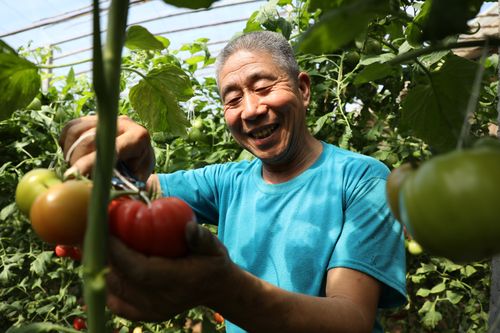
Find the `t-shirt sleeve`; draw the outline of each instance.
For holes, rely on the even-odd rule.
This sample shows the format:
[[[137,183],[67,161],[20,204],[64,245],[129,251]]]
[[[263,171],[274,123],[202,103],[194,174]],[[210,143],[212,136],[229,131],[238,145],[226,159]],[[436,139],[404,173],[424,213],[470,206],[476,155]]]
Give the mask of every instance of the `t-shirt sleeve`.
[[[217,224],[218,220],[218,205],[217,180],[218,166],[214,165],[199,169],[183,171],[179,171],[169,174],[159,174],[158,176],[163,196],[176,196],[187,202],[191,207],[197,216],[199,222]]]
[[[359,183],[345,200],[345,217],[342,231],[331,257],[329,268],[340,267],[345,267],[357,270],[372,276],[382,283],[382,291],[379,303],[379,307],[383,308],[399,306],[406,302],[406,263],[403,232],[402,227],[392,216],[386,202],[385,187],[386,181],[384,177],[373,177]]]

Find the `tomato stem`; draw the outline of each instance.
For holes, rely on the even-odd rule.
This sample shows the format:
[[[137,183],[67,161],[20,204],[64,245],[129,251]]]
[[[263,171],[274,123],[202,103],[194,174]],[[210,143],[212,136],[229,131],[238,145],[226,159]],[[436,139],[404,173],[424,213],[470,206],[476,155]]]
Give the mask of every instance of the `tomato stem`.
[[[129,1],[112,0],[109,9],[109,13],[106,45],[101,52],[99,0],[93,0],[93,83],[97,101],[98,123],[96,133],[96,163],[93,172],[94,185],[92,191],[87,227],[85,236],[83,261],[84,267],[84,298],[87,305],[88,329],[89,333],[99,333],[106,332],[106,317],[105,312],[106,298],[104,274],[105,270],[108,231],[107,214],[115,152],[116,121],[118,112],[119,96],[119,86],[122,48],[124,43]]]
[[[489,49],[488,40],[486,40],[482,50],[482,54],[480,59],[474,80],[473,85],[465,114],[464,119],[459,138],[457,144],[457,150],[461,150],[469,138],[470,127],[471,125],[470,120],[473,116],[475,112],[477,107],[481,89],[484,70],[484,66]]]

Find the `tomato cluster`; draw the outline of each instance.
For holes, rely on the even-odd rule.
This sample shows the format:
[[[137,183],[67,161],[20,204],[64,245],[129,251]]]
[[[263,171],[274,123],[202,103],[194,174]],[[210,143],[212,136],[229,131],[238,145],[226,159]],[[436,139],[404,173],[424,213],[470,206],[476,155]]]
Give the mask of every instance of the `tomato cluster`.
[[[417,168],[406,165],[399,169],[394,170],[388,180],[387,187],[388,202],[396,218],[403,222],[410,234],[428,253],[438,256],[442,256],[458,262],[474,261],[484,259],[500,253],[500,220],[498,214],[498,201],[497,197],[500,186],[500,148],[495,144],[482,144],[473,148],[452,152],[434,157]]]
[[[78,247],[83,243],[87,221],[87,212],[91,194],[92,182],[87,180],[69,180],[62,182],[51,169],[36,169],[27,173],[19,182],[16,191],[16,201],[21,211],[29,216],[33,229],[41,239],[48,243],[56,245],[55,250],[56,255],[60,257],[70,257],[76,260],[80,260],[81,254]],[[120,239],[131,248],[147,255],[170,257],[178,257],[187,254],[187,246],[185,234],[185,227],[188,222],[197,220],[190,206],[179,198],[171,197],[166,197],[155,200],[148,204],[138,199],[134,199],[128,196],[116,199],[111,202],[108,208],[110,228],[111,233]]]

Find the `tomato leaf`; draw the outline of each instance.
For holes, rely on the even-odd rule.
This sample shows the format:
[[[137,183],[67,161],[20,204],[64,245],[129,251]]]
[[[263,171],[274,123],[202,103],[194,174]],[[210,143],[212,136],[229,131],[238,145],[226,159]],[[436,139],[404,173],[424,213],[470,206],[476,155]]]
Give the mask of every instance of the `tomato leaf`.
[[[215,2],[219,0],[188,0],[190,1],[182,0],[163,0],[165,3],[179,7],[194,9],[204,8],[208,8]]]
[[[131,26],[127,29],[126,36],[125,47],[131,50],[138,50],[136,49],[145,50],[159,50],[164,49],[164,44],[159,40],[145,28],[141,26],[135,25]]]
[[[78,332],[78,331],[65,327],[51,323],[45,322],[40,322],[38,323],[34,323],[26,325],[19,327],[12,327],[5,332],[8,333],[38,333],[58,331],[59,332]]]
[[[463,122],[474,79],[477,64],[473,62],[451,54],[439,70],[431,73],[429,81],[424,84],[418,85],[411,89],[402,104],[401,130],[412,130],[415,135],[424,140],[434,148],[441,152],[450,150],[454,148],[458,139]],[[444,132],[443,128],[448,128]]]
[[[467,32],[469,29],[467,22],[476,16],[480,9],[483,2],[483,0],[464,0],[460,1],[452,0],[445,0],[433,1],[427,0],[426,3],[431,2],[428,15],[423,23],[422,36],[423,40],[439,40],[449,36]]]
[[[12,47],[2,40],[0,40],[0,53],[6,53],[10,54],[17,55],[17,53]]]
[[[183,70],[174,65],[169,64],[158,69],[154,69],[147,74],[138,84],[131,88],[129,95],[130,101],[132,106],[152,130],[158,132],[165,131],[175,135],[184,135],[186,131],[186,127],[190,125],[184,113],[180,108],[178,104],[179,101],[185,101],[193,96],[193,90],[188,76]]]
[[[15,110],[23,108],[29,104],[39,92],[41,84],[41,79],[36,65],[12,53],[0,53],[0,120],[8,118]]]
[[[366,29],[370,22],[376,17],[381,14],[387,13],[389,9],[389,0],[354,0],[344,2],[339,6],[325,12],[321,17],[318,23],[314,24],[302,37],[296,47],[299,52],[320,54],[330,52],[340,48],[352,40]]]

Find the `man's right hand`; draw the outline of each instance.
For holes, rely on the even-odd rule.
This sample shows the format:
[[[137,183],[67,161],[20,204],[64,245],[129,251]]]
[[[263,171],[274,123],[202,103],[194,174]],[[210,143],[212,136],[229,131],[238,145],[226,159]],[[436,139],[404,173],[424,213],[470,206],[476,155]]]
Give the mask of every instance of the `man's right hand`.
[[[149,133],[144,127],[136,123],[126,116],[118,116],[116,139],[116,155],[117,160],[122,161],[133,175],[140,180],[146,181],[153,171],[155,162],[154,152],[151,143]],[[64,127],[60,137],[59,142],[68,161],[71,166],[71,171],[77,171],[84,175],[90,175],[93,166],[95,162],[95,133],[97,125],[97,116],[85,116],[69,121]],[[80,139],[81,141],[75,145],[75,142]]]

